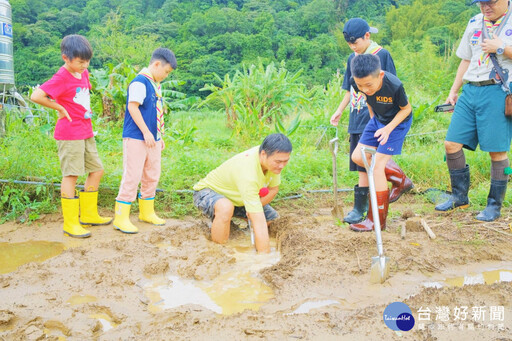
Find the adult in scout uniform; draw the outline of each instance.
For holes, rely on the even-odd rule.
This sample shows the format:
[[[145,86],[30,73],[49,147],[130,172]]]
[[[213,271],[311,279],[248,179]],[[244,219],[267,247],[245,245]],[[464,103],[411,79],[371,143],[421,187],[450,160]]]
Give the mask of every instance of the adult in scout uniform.
[[[508,0],[472,0],[480,7],[481,13],[470,19],[456,54],[461,60],[455,79],[446,102],[456,105],[447,134],[445,143],[446,159],[451,181],[452,194],[449,200],[436,206],[437,211],[448,211],[458,207],[463,208],[469,205],[468,192],[470,184],[470,168],[466,163],[463,147],[473,151],[480,144],[480,149],[489,153],[491,161],[491,181],[486,208],[475,217],[482,221],[493,221],[499,217],[502,204],[505,196],[508,178],[509,162],[507,154],[510,148],[512,132],[512,119],[504,115],[506,95],[489,54],[496,54],[499,65],[506,72],[503,81],[509,84],[510,80],[509,74],[512,68],[512,32],[511,9]],[[462,86],[463,90],[459,98],[458,91]]]

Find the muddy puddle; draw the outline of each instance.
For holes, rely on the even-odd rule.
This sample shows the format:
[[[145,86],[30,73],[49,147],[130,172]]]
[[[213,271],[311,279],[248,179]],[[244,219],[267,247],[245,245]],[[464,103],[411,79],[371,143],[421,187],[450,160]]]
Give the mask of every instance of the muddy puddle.
[[[0,243],[0,274],[8,273],[16,270],[20,266],[32,262],[42,262],[48,259],[56,256],[62,253],[66,247],[64,243],[45,241],[27,241],[29,242],[13,243],[6,243],[4,242]]]
[[[478,270],[471,270],[462,275],[448,277],[441,281],[427,282],[423,286],[430,287],[440,288],[445,287],[461,287],[469,285],[475,285],[479,284],[486,285],[491,285],[497,283],[512,282],[512,263],[504,263],[502,264],[489,264],[487,268]]]
[[[68,304],[72,305],[72,306],[90,303],[96,302],[98,300],[96,296],[81,294],[77,294],[79,295],[74,295],[69,298],[66,302]]]
[[[249,238],[243,234],[236,238],[230,239],[225,247],[232,252],[235,261],[222,271],[220,275],[211,281],[201,281],[181,278],[173,275],[158,277],[148,278],[143,285],[146,295],[149,300],[148,309],[154,313],[190,304],[199,305],[219,314],[229,315],[243,311],[247,309],[256,311],[265,303],[274,297],[273,291],[264,281],[259,274],[260,270],[278,263],[280,258],[275,239],[271,239],[271,252],[267,254],[257,254]],[[172,251],[172,246],[164,244],[157,245]]]
[[[387,304],[390,296],[397,299],[406,300],[419,294],[426,288],[460,287],[475,284],[483,284],[490,285],[497,283],[512,282],[512,262],[485,262],[477,265],[449,267],[440,273],[407,274],[403,273],[396,273],[388,278],[383,284],[370,283],[370,270],[358,279],[354,279],[340,284],[345,287],[342,294],[329,296],[312,293],[302,300],[289,305],[287,309],[279,310],[283,315],[307,314],[324,310],[342,310],[357,311],[362,306],[369,306],[373,304]]]
[[[403,220],[394,205],[388,230],[384,234],[386,256],[390,257],[390,277],[382,284],[370,284],[371,257],[376,255],[375,237],[371,234],[354,234],[345,226],[333,225],[329,207],[311,208],[291,205],[288,216],[282,207],[284,220],[271,231],[279,242],[279,250],[273,240],[271,254],[257,255],[246,229],[234,229],[227,245],[212,244],[208,228],[197,219],[171,220],[163,227],[144,226],[137,235],[122,235],[110,226],[94,228],[92,238],[77,241],[62,236],[60,215],[48,216],[37,228],[13,223],[0,225],[0,289],[0,340],[200,340],[222,339],[231,340],[460,340],[473,339],[485,340],[507,339],[512,329],[512,253],[509,236],[488,229],[474,222],[473,212],[455,214],[448,219],[432,215],[425,217],[438,237],[433,241],[422,231],[408,230],[404,241],[397,227]],[[455,321],[452,313],[444,325],[437,319],[437,307],[448,307],[451,312],[461,306],[474,307],[486,306],[488,319],[492,307],[503,307],[504,320],[474,324],[475,330],[469,328],[472,321],[467,321],[462,330],[442,330]],[[383,311],[391,302],[404,302],[410,307],[418,323],[414,329],[399,336],[382,322]],[[14,266],[7,260],[7,246],[14,248],[15,257],[29,256]],[[417,311],[431,309],[431,323],[420,321]],[[506,212],[501,225],[507,228],[512,215]],[[47,240],[33,245],[32,240]],[[451,221],[463,221],[460,226]]]

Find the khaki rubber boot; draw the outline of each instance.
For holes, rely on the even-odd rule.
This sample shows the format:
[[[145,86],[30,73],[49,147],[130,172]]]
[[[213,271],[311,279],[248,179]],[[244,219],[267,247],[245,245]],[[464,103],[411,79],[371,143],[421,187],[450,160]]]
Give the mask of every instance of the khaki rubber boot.
[[[66,198],[62,197],[61,200],[62,210],[64,219],[63,232],[67,235],[71,237],[80,238],[85,238],[90,237],[91,233],[87,230],[82,227],[79,222],[79,200],[77,197],[73,198]]]
[[[143,199],[139,197],[138,199],[139,205],[139,220],[150,223],[154,225],[164,225],[166,221],[162,219],[157,216],[154,210],[154,198]]]
[[[107,225],[111,223],[113,219],[109,217],[103,217],[98,214],[97,207],[98,195],[98,191],[79,191],[80,205],[80,223],[84,225]]]
[[[130,213],[131,203],[121,202],[116,200],[115,207],[115,217],[113,223],[114,228],[124,233],[133,234],[138,233],[138,228],[130,222]]]

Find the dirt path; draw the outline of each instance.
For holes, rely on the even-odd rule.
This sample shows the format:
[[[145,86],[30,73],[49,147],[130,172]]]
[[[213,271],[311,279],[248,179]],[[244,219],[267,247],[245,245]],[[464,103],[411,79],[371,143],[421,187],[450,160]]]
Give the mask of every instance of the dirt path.
[[[328,198],[314,197],[316,204],[312,207],[305,206],[305,201],[280,202],[279,208],[282,218],[272,228],[281,257],[256,274],[259,288],[269,288],[272,298],[258,298],[259,310],[247,310],[229,315],[219,314],[201,304],[189,304],[167,309],[152,309],[162,303],[152,297],[150,286],[163,278],[170,290],[178,288],[178,279],[204,287],[213,283],[238,262],[240,253],[234,247],[217,245],[209,241],[208,228],[198,219],[168,220],[164,227],[155,227],[140,223],[141,231],[136,235],[125,235],[113,230],[112,226],[92,228],[93,237],[82,241],[62,236],[60,215],[50,215],[29,226],[12,223],[0,225],[0,248],[4,248],[4,261],[7,249],[29,241],[46,241],[44,254],[50,247],[57,255],[42,262],[31,262],[10,270],[0,260],[0,272],[12,271],[0,275],[0,340],[87,339],[114,340],[201,340],[224,339],[237,340],[270,339],[335,340],[374,339],[419,340],[510,339],[512,324],[512,285],[508,276],[512,274],[512,252],[508,209],[497,223],[489,224],[476,223],[473,210],[438,216],[421,198],[408,195],[391,207],[387,230],[383,234],[385,252],[391,259],[391,277],[382,285],[369,283],[371,258],[377,255],[374,235],[370,233],[353,233],[346,227],[333,225]],[[385,326],[382,315],[387,305],[395,301],[404,302],[411,308],[416,324],[410,332],[396,332]],[[425,219],[437,236],[433,240],[411,220],[404,240],[400,235],[400,229],[405,220],[416,214]],[[247,230],[232,228],[232,241],[247,241],[249,237]],[[465,320],[454,315],[467,307]],[[462,285],[463,281],[488,284]]]

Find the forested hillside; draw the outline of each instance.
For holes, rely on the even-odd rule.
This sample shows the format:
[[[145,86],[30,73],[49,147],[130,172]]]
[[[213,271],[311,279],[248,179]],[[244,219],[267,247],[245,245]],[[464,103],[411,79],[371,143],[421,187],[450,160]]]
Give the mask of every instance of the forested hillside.
[[[259,57],[264,63],[285,61],[287,69],[293,72],[304,69],[303,78],[307,84],[326,84],[338,70],[343,71],[349,50],[343,40],[340,29],[347,18],[356,16],[364,18],[381,31],[373,38],[385,45],[393,43],[398,52],[393,55],[399,64],[403,53],[414,53],[424,48],[428,49],[431,56],[445,57],[462,33],[468,18],[479,9],[475,6],[467,6],[463,0],[334,0],[186,0],[12,0],[16,81],[18,86],[38,84],[49,78],[61,63],[59,48],[61,38],[68,34],[78,33],[87,36],[93,44],[94,54],[90,68],[99,68],[111,63],[115,65],[123,61],[133,65],[145,65],[151,52],[157,46],[168,47],[175,51],[178,61],[178,70],[174,77],[187,82],[181,90],[191,94],[200,94],[197,89],[214,80],[212,73],[223,75],[241,68],[242,64],[256,63]],[[430,45],[425,47],[425,38]]]

